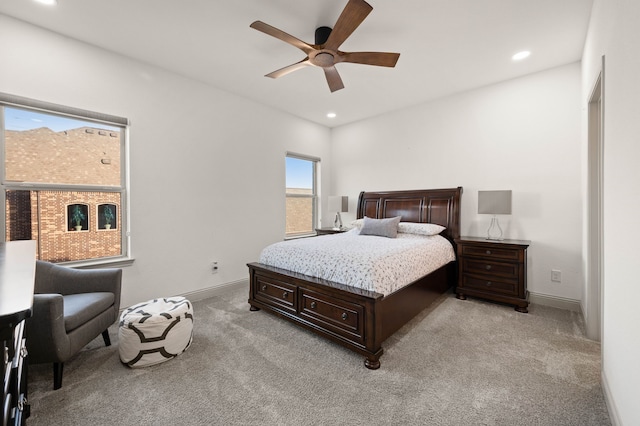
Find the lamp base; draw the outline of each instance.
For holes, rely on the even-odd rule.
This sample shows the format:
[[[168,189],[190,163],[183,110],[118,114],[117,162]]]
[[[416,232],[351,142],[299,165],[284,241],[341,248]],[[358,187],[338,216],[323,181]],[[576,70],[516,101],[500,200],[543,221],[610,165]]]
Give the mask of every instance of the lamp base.
[[[489,229],[488,227],[487,236],[487,240],[490,240],[499,241],[503,240],[503,232],[499,224],[498,220],[496,216],[493,216],[491,222]]]
[[[333,229],[336,230],[342,230],[343,228],[343,224],[341,218],[340,212],[337,212],[336,215],[334,222],[334,226]]]

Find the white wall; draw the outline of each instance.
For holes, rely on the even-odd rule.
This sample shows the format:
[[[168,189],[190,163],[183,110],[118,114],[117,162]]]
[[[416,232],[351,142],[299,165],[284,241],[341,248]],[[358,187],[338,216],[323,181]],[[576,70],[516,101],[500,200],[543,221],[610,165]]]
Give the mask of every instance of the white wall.
[[[640,229],[637,225],[640,208],[640,101],[640,25],[640,2],[627,0],[595,0],[583,57],[583,79],[582,102],[586,104],[600,67],[601,57],[605,55],[604,102],[604,249],[603,319],[602,347],[603,357],[603,381],[614,423],[621,425],[640,425],[640,408],[637,403],[640,392],[640,311],[637,306],[640,294],[636,265],[640,252],[637,242],[640,238]],[[586,131],[586,119],[583,127]]]
[[[320,157],[324,167],[329,168],[330,132],[327,128],[287,115],[200,83],[0,15],[0,50],[4,59],[0,68],[0,91],[39,100],[126,117],[130,119],[131,207],[131,230],[133,266],[124,268],[123,306],[155,297],[188,293],[243,279],[247,276],[246,262],[257,261],[260,250],[266,245],[283,238],[285,209],[285,154],[288,150]],[[215,275],[210,274],[209,263],[214,260],[220,261],[220,271]],[[322,187],[329,188],[329,174],[325,172]]]
[[[531,292],[579,301],[582,295],[583,277],[581,268],[582,218],[580,140],[581,131],[580,96],[580,65],[575,63],[558,68],[460,94],[386,115],[332,129],[332,193],[350,196],[350,212],[342,215],[350,220],[355,217],[357,196],[361,190],[388,190],[463,187],[462,208],[462,235],[485,236],[491,218],[485,215],[477,215],[477,190],[511,189],[513,193],[512,215],[499,218],[507,238],[531,240],[529,255],[528,287]],[[562,284],[551,283],[551,269],[562,270]]]

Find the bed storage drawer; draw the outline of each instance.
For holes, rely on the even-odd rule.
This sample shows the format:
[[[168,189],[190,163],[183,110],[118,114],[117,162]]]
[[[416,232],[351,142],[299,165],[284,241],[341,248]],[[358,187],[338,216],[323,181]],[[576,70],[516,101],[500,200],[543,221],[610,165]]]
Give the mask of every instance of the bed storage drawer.
[[[297,303],[297,287],[264,275],[257,274],[254,283],[253,293],[256,300],[284,310],[294,314],[296,313]]]
[[[364,313],[365,309],[362,305],[348,301],[331,298],[323,294],[307,289],[300,288],[300,316],[306,320],[332,332],[347,337],[351,340],[357,340],[364,343]]]

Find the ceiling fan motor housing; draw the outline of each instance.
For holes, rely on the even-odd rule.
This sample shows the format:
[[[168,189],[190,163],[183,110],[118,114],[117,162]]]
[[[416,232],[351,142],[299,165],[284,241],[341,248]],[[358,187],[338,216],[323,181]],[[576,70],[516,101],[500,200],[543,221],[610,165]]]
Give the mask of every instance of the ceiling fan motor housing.
[[[317,45],[321,45],[325,44],[328,39],[329,35],[331,34],[332,28],[324,26],[320,26],[322,27],[318,27],[315,31],[315,44]]]

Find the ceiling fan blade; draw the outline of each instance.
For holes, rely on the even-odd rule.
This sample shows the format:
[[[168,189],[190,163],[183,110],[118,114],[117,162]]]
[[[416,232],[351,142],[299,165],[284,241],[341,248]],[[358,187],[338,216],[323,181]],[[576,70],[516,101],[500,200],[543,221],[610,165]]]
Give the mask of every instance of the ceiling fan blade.
[[[323,68],[331,93],[336,91],[344,88],[344,85],[340,76],[335,66],[327,67]]]
[[[359,52],[343,53],[341,52],[336,59],[340,62],[346,62],[378,66],[391,67],[395,67],[400,55],[399,53],[381,52]]]
[[[315,50],[312,46],[285,32],[261,21],[254,21],[250,26],[250,27],[269,35],[279,39],[301,50],[307,54]]]
[[[309,59],[308,57],[303,60],[297,63],[295,63],[265,75],[265,77],[278,78],[295,71],[310,65]]]
[[[347,4],[335,24],[324,46],[325,49],[336,51],[340,45],[351,35],[373,9],[368,3],[363,0],[350,0]]]

